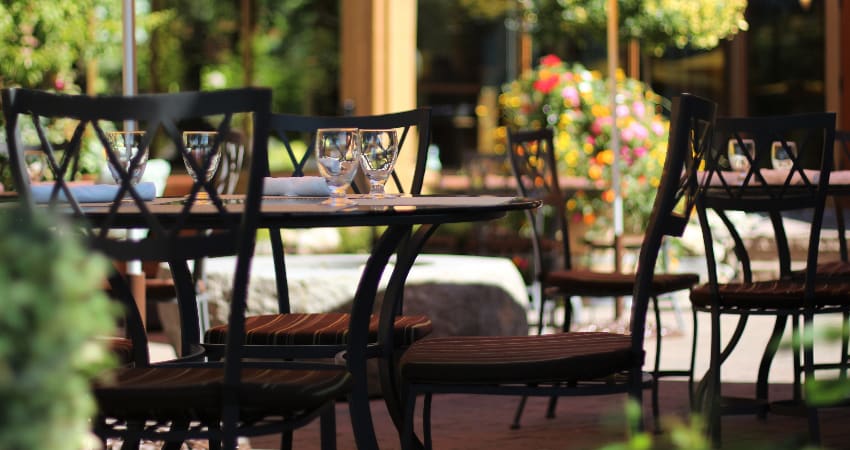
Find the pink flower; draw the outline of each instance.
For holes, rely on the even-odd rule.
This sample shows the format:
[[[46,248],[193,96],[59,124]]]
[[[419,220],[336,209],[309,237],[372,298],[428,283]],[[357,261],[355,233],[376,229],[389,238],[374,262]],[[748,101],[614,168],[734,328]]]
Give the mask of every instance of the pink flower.
[[[633,131],[636,138],[641,141],[647,139],[648,135],[647,129],[641,124],[637,122],[633,122],[630,127]]]
[[[64,79],[57,77],[54,82],[55,89],[59,91],[63,91],[65,87],[65,83]]]
[[[635,135],[634,131],[631,126],[621,130],[621,138],[625,141],[630,141],[634,139]]]
[[[648,151],[645,147],[641,146],[634,149],[634,153],[636,157],[642,157],[646,155]]]
[[[624,105],[618,105],[616,109],[617,116],[620,117],[625,117],[630,115],[630,112],[628,106]]]
[[[651,127],[653,132],[658,136],[662,136],[664,133],[664,126],[660,123],[656,121],[652,123]]]
[[[568,101],[571,107],[575,107],[579,106],[580,102],[580,96],[578,90],[573,86],[567,86],[562,90],[561,94],[564,99]]]
[[[644,103],[640,101],[635,101],[632,106],[632,110],[637,118],[643,118],[645,114],[646,109]]]
[[[601,134],[602,130],[602,122],[601,118],[596,120],[595,119],[591,125],[591,131],[593,135],[597,135]]]

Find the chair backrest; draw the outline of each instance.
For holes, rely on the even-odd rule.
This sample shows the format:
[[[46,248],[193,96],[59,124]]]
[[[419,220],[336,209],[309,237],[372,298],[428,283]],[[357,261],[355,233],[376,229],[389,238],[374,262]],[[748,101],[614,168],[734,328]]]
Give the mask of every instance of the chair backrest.
[[[838,196],[834,198],[834,208],[836,219],[836,224],[838,233],[840,260],[846,262],[848,261],[848,252],[846,234],[846,224],[844,216],[844,212],[850,199],[846,196]],[[836,171],[845,171],[850,170],[850,130],[835,130],[835,137],[836,141],[834,162]]]
[[[45,154],[45,171],[53,182],[48,207],[75,218],[92,248],[118,261],[141,260],[167,262],[180,272],[174,274],[181,306],[184,325],[197,324],[197,311],[194,307],[194,290],[186,261],[211,256],[238,255],[231,304],[231,324],[237,327],[231,334],[240,336],[240,321],[232,320],[244,315],[250,259],[252,255],[262,196],[262,176],[251,176],[243,204],[244,212],[237,221],[228,213],[226,205],[212,183],[202,179],[195,182],[188,197],[171,205],[167,214],[153,214],[140,187],[130,182],[136,158],[128,170],[118,170],[118,189],[96,207],[85,206],[73,182],[86,145],[94,146],[115,164],[115,155],[108,150],[107,130],[125,128],[131,122],[135,129],[146,131],[141,143],[142,150],[161,139],[187,155],[180,124],[205,121],[219,131],[214,145],[222,145],[222,140],[244,117],[251,121],[252,174],[263,175],[265,168],[271,93],[268,89],[242,89],[208,92],[98,97],[62,95],[26,89],[6,89],[2,91],[3,108],[12,170],[20,200],[31,209],[36,207],[35,189],[27,174],[21,129],[26,124],[36,131],[26,150],[37,149]],[[139,316],[128,288],[116,276],[113,291],[118,293],[131,315]],[[134,232],[116,233],[114,228],[125,228],[129,225],[148,230],[137,237]],[[215,228],[217,233],[183,233],[184,229]],[[228,345],[228,357],[238,355],[240,339],[235,346]],[[122,214],[129,210],[136,212],[131,224]],[[199,330],[182,330],[198,341]],[[209,200],[199,200],[198,193],[203,190],[209,194]],[[55,133],[63,143],[61,150],[54,145]],[[206,219],[203,224],[198,223],[198,212]],[[204,167],[195,167],[196,171],[203,172]]]
[[[682,236],[695,205],[701,164],[705,155],[709,154],[716,113],[716,104],[709,100],[689,94],[682,94],[673,100],[666,158],[650,218],[644,236],[638,258],[635,284],[633,294],[631,324],[632,343],[634,348],[642,348],[645,329],[645,318],[650,298],[653,294],[652,282],[657,259],[664,236]]]
[[[797,217],[810,222],[807,250],[807,285],[812,289],[818,254],[820,236],[830,173],[833,166],[835,113],[810,113],[783,116],[717,119],[712,151],[705,161],[705,170],[698,195],[697,208],[703,235],[710,283],[718,283],[717,260],[714,249],[719,229],[726,228],[734,243],[734,252],[744,282],[751,282],[753,278],[751,259],[742,231],[729,216],[726,211],[742,211],[767,217],[771,222],[780,278],[791,275],[791,255],[786,228],[786,216],[794,210]],[[771,147],[793,147],[797,150],[791,152],[790,168],[772,168],[777,162],[771,160]],[[750,150],[743,153],[743,166],[733,171],[727,161],[736,147]],[[716,212],[725,227],[712,228],[708,221],[707,209]]]
[[[552,227],[547,227],[545,221],[545,213],[542,208],[536,211],[526,211],[526,215],[531,225],[532,233],[532,243],[535,264],[534,271],[534,279],[540,279],[541,275],[552,268],[546,266],[544,255],[546,248],[546,230],[550,229],[560,234],[563,269],[571,269],[570,243],[565,200],[559,184],[553,135],[552,129],[510,131],[508,135],[511,168],[517,182],[518,194],[524,197],[542,200],[547,208],[552,208]]]
[[[287,114],[272,114],[270,124],[271,134],[283,143],[292,168],[288,176],[304,176],[309,162],[316,163],[313,148],[316,131],[322,128],[396,129],[399,137],[399,156],[404,152],[415,151],[416,157],[413,176],[408,184],[403,183],[394,169],[391,178],[399,193],[420,194],[423,184],[428,147],[430,140],[431,108],[423,107],[412,110],[387,114],[364,116],[310,116]],[[275,266],[279,313],[290,313],[282,238],[278,229],[270,229],[270,235]],[[365,185],[357,187],[358,176],[352,184],[356,192],[366,192]],[[305,144],[299,147],[294,144],[297,140]],[[417,140],[412,138],[415,133]],[[266,175],[270,174],[267,167]]]
[[[289,176],[303,176],[310,162],[315,163],[313,144],[316,131],[320,128],[332,128],[351,127],[365,129],[396,129],[399,137],[399,154],[415,151],[416,157],[413,176],[409,183],[403,183],[394,169],[391,177],[396,188],[400,193],[420,194],[423,185],[425,165],[430,138],[431,108],[423,107],[412,110],[386,114],[363,116],[310,116],[287,114],[273,114],[271,120],[272,135],[281,140],[285,148],[293,169]],[[292,145],[296,140],[306,143],[302,151]],[[417,140],[411,139],[415,133]]]

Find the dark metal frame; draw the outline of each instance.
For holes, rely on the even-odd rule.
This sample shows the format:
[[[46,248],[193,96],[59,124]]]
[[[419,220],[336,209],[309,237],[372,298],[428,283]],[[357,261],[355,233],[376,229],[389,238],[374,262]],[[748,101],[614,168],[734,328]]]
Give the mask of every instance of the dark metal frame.
[[[539,385],[535,382],[497,385],[480,383],[452,384],[441,384],[422,382],[411,383],[408,379],[402,379],[405,402],[405,412],[402,439],[402,448],[409,449],[416,447],[418,442],[413,429],[416,395],[425,394],[423,417],[425,448],[431,448],[430,427],[430,414],[431,396],[435,393],[471,393],[478,394],[536,396],[589,395],[626,393],[640,404],[642,396],[642,390],[653,386],[655,382],[652,376],[642,371],[645,318],[650,298],[653,292],[652,283],[656,261],[664,235],[681,236],[684,230],[693,207],[697,183],[691,170],[684,171],[691,176],[682,176],[683,170],[694,166],[693,155],[701,153],[709,141],[716,111],[716,105],[709,101],[686,93],[674,100],[667,156],[661,182],[639,256],[633,295],[631,322],[631,346],[635,359],[632,368],[618,377],[561,384],[554,380],[552,384]]]
[[[553,129],[544,129],[512,132],[508,134],[509,157],[512,170],[517,182],[519,194],[525,197],[539,199],[553,208],[555,230],[560,236],[561,267],[545,267],[544,246],[545,220],[540,211],[526,211],[526,217],[531,226],[534,269],[532,280],[536,280],[541,303],[538,318],[538,334],[542,333],[544,311],[543,303],[558,298],[565,298],[563,332],[569,331],[572,314],[570,300],[571,296],[602,297],[616,297],[630,295],[634,285],[621,288],[600,282],[589,288],[567,288],[549,285],[546,281],[547,272],[573,269],[565,198],[559,186]],[[693,370],[660,370],[660,360],[662,340],[660,310],[658,296],[682,289],[677,288],[653,292],[651,298],[658,334],[656,341],[655,358],[652,374],[655,380],[652,395],[652,407],[654,419],[658,419],[659,413],[657,384],[660,377],[687,376],[689,385],[693,385]],[[522,398],[516,411],[512,427],[518,429],[526,398]],[[547,410],[547,417],[554,417],[557,398],[551,397]],[[692,327],[696,330],[696,313],[692,317]],[[682,275],[698,279],[695,274]],[[694,335],[692,345],[696,345]]]
[[[719,444],[721,436],[720,416],[725,412],[734,413],[754,412],[764,417],[768,409],[768,373],[787,322],[791,318],[794,336],[800,336],[800,316],[804,320],[803,332],[810,331],[814,314],[848,312],[848,304],[822,305],[815,302],[818,250],[826,199],[830,192],[829,175],[833,165],[835,113],[812,113],[786,116],[743,118],[718,118],[712,151],[703,155],[705,170],[697,196],[697,210],[703,235],[712,301],[709,307],[695,307],[696,311],[708,312],[711,316],[711,330],[710,367],[696,393],[697,404],[707,414],[709,432],[715,444]],[[782,212],[810,209],[811,223],[805,269],[798,278],[804,287],[802,308],[790,308],[772,303],[769,297],[763,297],[761,307],[745,307],[724,303],[717,269],[718,259],[713,249],[714,235],[708,216],[708,209],[717,214],[734,241],[734,252],[742,283],[753,283],[751,261],[741,233],[725,212],[732,210],[765,214],[771,221],[774,232],[780,281],[789,281],[798,276],[791,272],[791,258]],[[728,401],[721,396],[721,366],[740,341],[749,315],[776,316],[774,328],[761,360],[756,385],[756,395],[752,401]],[[765,166],[770,162],[770,142],[796,140],[799,154],[792,157],[793,166],[781,184],[767,182]],[[801,372],[813,379],[815,369],[840,367],[844,364],[814,365],[812,348],[802,349],[804,363],[800,364],[800,349],[798,340],[794,347],[794,403],[802,402]],[[742,176],[730,171],[725,160],[726,146],[730,139],[744,147],[743,139],[754,139],[755,155],[746,154],[750,166]],[[720,316],[724,314],[739,315],[738,324],[725,347],[721,348]],[[807,404],[810,438],[815,444],[819,439],[819,429],[816,409]],[[804,169],[820,170],[820,178],[814,181]],[[692,354],[692,367],[697,355]]]
[[[91,248],[117,260],[143,259],[169,262],[175,277],[183,324],[195,324],[183,334],[197,332],[197,311],[194,307],[194,286],[187,265],[188,260],[210,256],[237,255],[229,318],[229,335],[224,362],[214,364],[222,370],[223,378],[219,419],[198,425],[171,421],[169,431],[157,431],[162,424],[151,426],[136,417],[130,419],[99,417],[94,420],[94,430],[101,438],[122,437],[127,448],[142,439],[178,441],[193,437],[221,441],[225,448],[235,448],[237,436],[282,432],[284,437],[292,429],[303,425],[322,414],[324,426],[329,412],[333,412],[333,396],[320,407],[289,417],[247,422],[240,419],[238,390],[241,382],[243,363],[244,321],[249,273],[260,216],[262,176],[250,177],[240,214],[236,217],[228,211],[211,182],[196,181],[180,213],[162,217],[154,214],[131,182],[128,174],[139,161],[137,156],[128,172],[122,170],[118,193],[95,218],[86,213],[88,209],[77,200],[67,180],[73,179],[78,169],[82,138],[86,130],[92,130],[103,149],[109,148],[103,127],[108,123],[119,124],[123,121],[134,121],[147,132],[142,145],[149,146],[155,134],[161,132],[182,152],[186,152],[178,122],[182,119],[214,116],[222,119],[218,127],[219,137],[230,130],[233,114],[250,114],[253,137],[251,174],[262,174],[262,162],[267,161],[267,146],[271,93],[268,89],[243,89],[224,91],[114,97],[69,96],[25,89],[3,89],[2,96],[11,165],[19,200],[30,211],[43,208],[35,204],[23,159],[24,148],[19,131],[19,121],[31,118],[49,169],[55,175],[53,192],[47,208],[64,217],[73,217]],[[147,342],[139,311],[124,278],[114,273],[109,279],[127,314],[124,322],[136,349],[147,352]],[[188,228],[196,229],[191,216],[201,190],[208,192],[216,223],[216,233],[181,233]],[[47,137],[43,122],[65,117],[74,121],[73,135],[59,153]],[[140,240],[117,239],[109,230],[128,224],[125,216],[128,205],[133,211],[132,225],[149,229],[148,236]],[[212,366],[193,357],[164,363],[187,368]],[[147,353],[136,359],[138,370],[146,370]],[[195,164],[195,171],[204,174],[205,168]]]

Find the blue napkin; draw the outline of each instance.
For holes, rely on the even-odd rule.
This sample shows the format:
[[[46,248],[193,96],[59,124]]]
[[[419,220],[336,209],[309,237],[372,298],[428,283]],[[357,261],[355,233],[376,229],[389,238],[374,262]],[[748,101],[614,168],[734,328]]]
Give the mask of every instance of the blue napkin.
[[[80,203],[93,203],[110,202],[114,201],[120,186],[113,184],[84,184],[69,186],[72,196]],[[49,202],[54,186],[53,184],[40,184],[31,186],[31,193],[36,203],[45,203]],[[154,183],[150,182],[143,182],[136,185],[136,190],[143,200],[153,200],[156,196],[156,188]],[[58,201],[66,201],[65,193],[60,189],[57,195]]]

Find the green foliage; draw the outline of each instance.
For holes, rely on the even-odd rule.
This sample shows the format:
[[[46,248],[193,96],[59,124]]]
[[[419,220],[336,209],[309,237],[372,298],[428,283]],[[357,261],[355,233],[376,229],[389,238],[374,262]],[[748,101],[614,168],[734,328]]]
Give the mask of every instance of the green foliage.
[[[729,0],[725,1],[705,0],[618,0],[619,14],[619,32],[621,37],[638,39],[644,50],[659,55],[668,47],[683,48],[687,46],[697,49],[710,49],[716,47],[721,39],[730,38],[740,31],[745,31],[748,26],[744,15],[748,0]],[[548,42],[566,37],[583,47],[605,41],[608,15],[607,8],[608,0],[533,0],[529,5],[525,16],[533,20],[530,26],[535,27],[538,39]]]
[[[3,312],[0,316],[0,405],[0,449],[58,449],[81,448],[89,428],[88,419],[96,412],[88,382],[112,364],[112,360],[102,343],[93,338],[111,332],[114,322],[114,310],[101,288],[108,262],[86,251],[75,236],[48,218],[40,216],[31,222],[24,220],[25,214],[10,207],[0,213],[0,306]]]
[[[339,229],[341,241],[339,249],[336,250],[341,253],[370,253],[373,240],[380,236],[383,230],[379,228],[367,227],[347,227]]]
[[[53,87],[64,79],[72,77],[74,64],[82,52],[87,35],[79,31],[86,29],[87,14],[93,6],[94,1],[57,2],[49,0],[33,1],[12,0],[0,3],[0,86]]]

